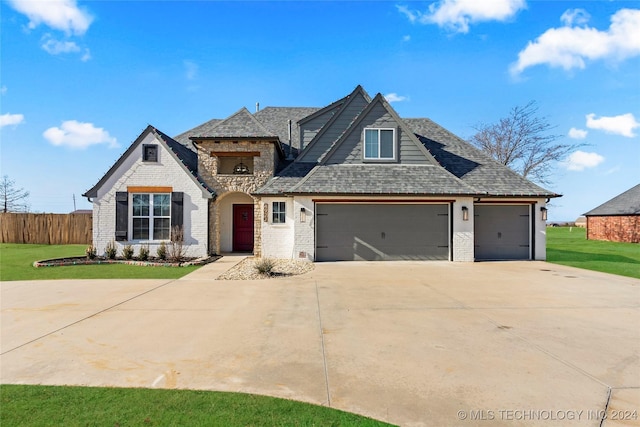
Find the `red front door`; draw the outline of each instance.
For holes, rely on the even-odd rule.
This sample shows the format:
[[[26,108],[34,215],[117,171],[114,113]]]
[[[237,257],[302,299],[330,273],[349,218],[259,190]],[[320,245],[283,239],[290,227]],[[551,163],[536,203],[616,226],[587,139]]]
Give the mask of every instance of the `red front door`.
[[[253,252],[254,232],[254,207],[250,204],[233,204],[233,252]]]

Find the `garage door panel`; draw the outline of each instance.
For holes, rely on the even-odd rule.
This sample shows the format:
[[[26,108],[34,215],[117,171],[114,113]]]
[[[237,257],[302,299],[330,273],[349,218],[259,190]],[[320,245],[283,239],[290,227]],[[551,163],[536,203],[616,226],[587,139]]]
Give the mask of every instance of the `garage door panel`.
[[[317,217],[316,260],[362,260],[449,259],[448,205],[397,205],[345,204],[319,204],[316,209]]]
[[[474,209],[475,213],[474,233],[475,237],[475,259],[480,260],[503,260],[530,259],[530,205],[505,206],[497,205],[486,206],[476,205]]]

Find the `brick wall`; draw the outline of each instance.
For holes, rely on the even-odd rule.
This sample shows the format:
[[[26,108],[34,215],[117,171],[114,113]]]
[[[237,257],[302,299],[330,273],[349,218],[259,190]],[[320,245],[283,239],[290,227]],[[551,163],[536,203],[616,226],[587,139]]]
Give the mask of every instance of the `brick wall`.
[[[599,240],[623,242],[634,243],[640,243],[640,215],[631,215],[627,216],[591,216],[587,217],[587,239],[592,240]]]
[[[100,189],[98,195],[93,202],[93,243],[100,255],[104,253],[106,245],[115,239],[115,218],[116,210],[115,196],[116,192],[126,192],[128,186],[171,186],[173,191],[184,193],[184,221],[185,243],[187,247],[187,256],[204,256],[208,253],[207,234],[207,213],[208,199],[203,196],[203,191],[184,170],[167,150],[150,134],[141,142],[145,144],[159,144],[158,162],[143,162],[141,156],[142,145],[129,156],[118,169]],[[132,244],[137,254],[141,245],[134,242],[121,241],[115,242],[120,254],[125,245]],[[148,243],[151,255],[155,256],[160,241]],[[131,203],[129,203],[129,211],[131,214]]]

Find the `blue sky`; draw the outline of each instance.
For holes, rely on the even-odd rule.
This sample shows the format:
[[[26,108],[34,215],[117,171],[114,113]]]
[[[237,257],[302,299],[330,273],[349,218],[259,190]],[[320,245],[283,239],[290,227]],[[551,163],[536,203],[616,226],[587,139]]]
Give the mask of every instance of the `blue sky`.
[[[173,136],[210,119],[227,117],[244,106],[253,111],[256,106],[325,106],[361,85],[373,96],[379,92],[387,96],[402,117],[428,117],[465,139],[473,135],[475,124],[495,122],[513,107],[534,100],[565,143],[583,144],[563,162],[556,165],[548,188],[565,196],[554,201],[549,220],[571,220],[640,182],[640,1],[606,1],[444,0],[433,2],[399,1],[356,1],[282,2],[3,0],[0,5],[1,42],[0,107],[0,170],[29,192],[32,212],[71,212],[75,195],[77,208],[91,208],[81,194],[96,183],[148,123]]]

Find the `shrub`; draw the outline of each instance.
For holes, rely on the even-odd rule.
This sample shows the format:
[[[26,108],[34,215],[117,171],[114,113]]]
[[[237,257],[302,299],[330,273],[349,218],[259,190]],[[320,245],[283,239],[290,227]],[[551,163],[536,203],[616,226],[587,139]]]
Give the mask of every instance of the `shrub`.
[[[275,261],[271,259],[267,258],[260,258],[262,259],[256,261],[255,263],[255,267],[258,271],[258,272],[262,274],[271,275],[272,271],[275,266]]]
[[[149,256],[149,246],[147,245],[143,246],[141,246],[139,253],[139,257],[138,255],[139,260],[145,261],[148,260]]]
[[[123,255],[125,259],[129,260],[133,258],[134,250],[132,246],[130,245],[126,245],[123,249]]]
[[[97,250],[93,245],[89,245],[86,249],[85,251],[87,259],[93,259],[95,258],[97,254]]]
[[[162,260],[166,260],[167,256],[167,247],[164,241],[162,241],[158,247],[157,250],[157,257]]]
[[[174,226],[171,230],[171,238],[168,249],[168,257],[170,261],[175,262],[180,262],[185,258],[186,254],[186,248],[184,244],[184,230],[182,226]]]
[[[105,251],[106,257],[109,259],[115,259],[117,254],[117,250],[116,245],[114,240],[111,240],[107,245]]]

